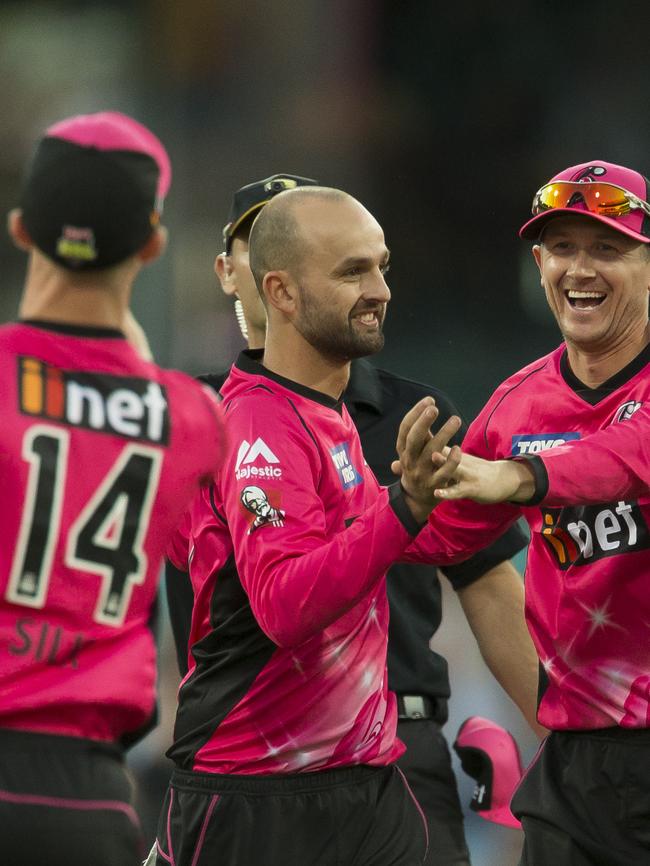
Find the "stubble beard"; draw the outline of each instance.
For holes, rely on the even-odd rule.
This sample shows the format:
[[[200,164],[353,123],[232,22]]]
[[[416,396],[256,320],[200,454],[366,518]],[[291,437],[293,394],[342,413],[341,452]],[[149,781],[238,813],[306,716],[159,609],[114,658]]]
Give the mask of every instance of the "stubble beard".
[[[383,332],[383,318],[380,322],[377,330],[364,334],[356,331],[350,314],[346,323],[335,321],[334,316],[324,316],[321,311],[315,310],[312,302],[304,303],[300,320],[296,322],[296,327],[306,341],[324,356],[336,362],[345,362],[375,354],[383,348],[385,340]]]

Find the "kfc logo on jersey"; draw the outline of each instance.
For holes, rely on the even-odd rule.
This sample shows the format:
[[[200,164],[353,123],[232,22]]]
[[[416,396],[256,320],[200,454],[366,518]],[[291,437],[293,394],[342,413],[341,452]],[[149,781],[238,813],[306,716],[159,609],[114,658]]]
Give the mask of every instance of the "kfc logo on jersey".
[[[551,549],[562,571],[574,566],[587,565],[603,558],[650,548],[650,533],[638,504],[620,501],[608,505],[569,507],[559,509],[542,509],[542,536]]]
[[[279,464],[279,459],[259,436],[252,445],[247,440],[243,440],[238,450],[235,471],[237,480],[253,478],[280,478],[282,474],[282,469],[272,464]],[[252,466],[258,459],[264,461],[265,466]]]
[[[625,403],[616,411],[614,418],[614,422],[620,422],[628,420],[642,407],[642,403],[637,401],[632,400]]]
[[[280,527],[284,525],[285,511],[272,505],[267,494],[262,488],[250,485],[244,488],[240,496],[240,500],[245,509],[254,517],[248,529],[248,534],[250,534],[262,526],[269,525]]]
[[[349,451],[349,447],[347,441],[330,449],[330,453],[344,490],[359,485],[363,480],[362,476],[358,473],[351,461]]]
[[[78,371],[66,371],[49,365],[34,357],[18,356],[19,409],[24,414],[60,422],[72,426],[165,445],[169,439],[169,416],[165,389],[158,383],[147,379]]]
[[[526,454],[533,454],[537,453],[564,445],[568,442],[580,439],[581,435],[579,432],[569,432],[565,433],[532,434],[512,435],[512,456],[518,456]]]

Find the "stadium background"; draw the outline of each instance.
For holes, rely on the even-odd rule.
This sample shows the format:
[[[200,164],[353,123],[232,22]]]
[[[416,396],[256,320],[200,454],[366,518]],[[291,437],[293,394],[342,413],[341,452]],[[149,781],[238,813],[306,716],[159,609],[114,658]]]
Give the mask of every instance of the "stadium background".
[[[556,0],[440,3],[433,0],[104,0],[99,2],[0,0],[0,209],[4,212],[17,203],[20,179],[34,139],[47,124],[66,115],[109,108],[130,112],[151,126],[167,144],[175,171],[165,216],[172,238],[166,259],[141,275],[133,303],[159,361],[195,373],[225,368],[242,345],[229,301],[217,290],[211,267],[233,189],[280,170],[306,175],[355,194],[382,222],[393,257],[386,348],[376,360],[392,370],[442,386],[469,420],[503,377],[556,345],[559,337],[543,297],[527,246],[515,237],[537,187],[559,168],[595,157],[625,163],[650,173],[647,47],[650,7],[646,0]],[[531,759],[536,744],[513,707],[487,674],[452,593],[447,592],[444,624],[434,643],[450,660],[454,693],[447,733],[450,740],[468,714],[486,715],[508,726],[518,738],[525,760]],[[166,777],[168,766],[158,760],[168,741],[177,679],[167,630],[163,631],[162,724],[130,757],[137,777],[145,788]],[[466,826],[475,866],[509,866],[516,863],[521,834],[486,823],[468,811]],[[0,241],[0,318],[15,318],[25,262],[4,237]],[[469,804],[473,783],[459,771],[462,802]]]

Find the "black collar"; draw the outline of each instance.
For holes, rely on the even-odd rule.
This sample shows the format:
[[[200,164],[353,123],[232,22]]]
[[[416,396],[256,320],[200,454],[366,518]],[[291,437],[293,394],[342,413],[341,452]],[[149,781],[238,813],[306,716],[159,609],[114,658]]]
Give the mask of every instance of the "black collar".
[[[570,367],[566,348],[560,360],[560,367],[562,376],[569,387],[582,399],[590,405],[595,405],[608,395],[619,388],[632,378],[650,362],[650,344],[648,344],[632,361],[606,381],[595,388],[591,388],[584,384],[573,372]]]
[[[264,367],[262,363],[264,349],[248,349],[242,351],[238,357],[234,366],[243,372],[253,375],[262,376],[278,383],[283,387],[309,399],[341,413],[342,401],[334,399],[324,393],[295,382],[271,371]]]
[[[84,326],[61,322],[37,319],[21,319],[18,323],[28,326],[61,333],[73,336],[88,338],[117,338],[126,339],[124,334],[121,330],[114,328],[90,326]]]
[[[362,406],[368,406],[381,416],[383,409],[383,404],[381,384],[378,371],[368,360],[361,358],[352,360],[350,378],[344,396],[344,400],[348,406],[352,405],[356,408]]]

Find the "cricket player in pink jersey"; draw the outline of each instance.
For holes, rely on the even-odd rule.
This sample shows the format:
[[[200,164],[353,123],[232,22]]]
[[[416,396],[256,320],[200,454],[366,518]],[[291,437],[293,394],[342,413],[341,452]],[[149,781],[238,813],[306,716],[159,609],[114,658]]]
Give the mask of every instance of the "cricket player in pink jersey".
[[[351,358],[376,352],[383,345],[382,324],[390,295],[384,277],[389,258],[381,227],[359,202],[339,190],[304,186],[278,193],[262,210],[251,230],[250,261],[269,316],[265,349],[243,351],[222,388],[230,445],[222,469],[190,510],[188,539],[177,536],[168,556],[179,566],[187,563],[196,594],[192,624],[190,668],[181,686],[174,744],[168,754],[176,764],[162,812],[151,863],[292,866],[307,864],[414,864],[422,862],[427,847],[426,824],[394,762],[404,749],[396,737],[397,705],[387,685],[386,656],[388,613],[384,572],[408,551],[436,501],[432,492],[457,467],[455,451],[436,477],[431,475],[431,454],[457,431],[460,419],[450,419],[430,442],[428,429],[436,414],[428,397],[412,411],[419,416],[400,452],[406,469],[401,485],[382,489],[364,460],[356,428],[342,400]]]
[[[169,160],[162,144],[150,131],[124,114],[108,112],[70,118],[50,127],[39,143],[23,189],[22,206],[10,214],[10,232],[16,244],[30,254],[19,322],[0,328],[0,363],[4,372],[1,398],[0,468],[3,492],[0,563],[0,860],[18,866],[134,866],[142,860],[142,841],[122,752],[155,722],[156,651],[152,627],[161,561],[167,540],[202,481],[216,470],[223,446],[221,408],[203,387],[183,374],[166,371],[143,359],[123,336],[132,285],[140,269],[162,253],[167,235],[158,222],[170,179]]]
[[[547,298],[565,339],[558,349],[524,368],[501,385],[468,431],[456,485],[438,492],[447,502],[431,517],[431,538],[451,555],[466,547],[469,532],[482,542],[522,514],[532,530],[526,577],[526,616],[540,660],[538,721],[552,731],[512,800],[513,812],[521,819],[526,835],[521,863],[527,866],[623,866],[650,863],[650,490],[648,483],[647,413],[650,402],[648,295],[650,288],[650,182],[635,170],[597,160],[564,170],[536,192],[532,219],[523,226],[520,236],[535,241],[533,251]],[[468,495],[479,503],[455,501]]]

